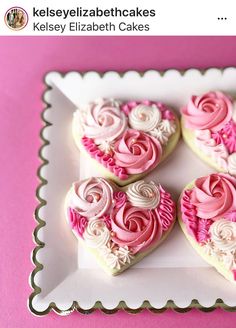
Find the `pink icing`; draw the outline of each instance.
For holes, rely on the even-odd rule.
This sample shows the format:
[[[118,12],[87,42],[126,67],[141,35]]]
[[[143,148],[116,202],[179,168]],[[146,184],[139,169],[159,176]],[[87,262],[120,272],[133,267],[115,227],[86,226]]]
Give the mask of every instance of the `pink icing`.
[[[216,141],[217,144],[219,144],[223,143],[226,147],[229,153],[230,154],[236,152],[236,123],[232,120],[226,124],[220,131],[215,132],[211,134],[212,138]]]
[[[195,206],[196,211],[196,215],[200,218],[205,219],[211,219],[214,221],[223,217],[226,213],[236,209],[236,179],[225,174],[212,174],[208,176],[200,178],[195,180],[195,186],[191,194],[191,204]]]
[[[209,156],[213,158],[219,166],[227,170],[228,166],[228,157],[229,155],[227,149],[223,143],[217,143],[215,139],[214,140],[212,136],[210,130],[199,130],[197,131],[196,132],[196,145]]]
[[[136,107],[141,104],[146,106],[150,106],[155,105],[160,110],[162,115],[162,119],[175,120],[175,116],[168,106],[160,102],[156,102],[147,100],[143,100],[141,101],[130,101],[121,105],[121,110],[128,116],[132,109]]]
[[[83,234],[86,227],[88,223],[88,219],[82,216],[74,209],[70,207],[68,209],[68,213],[71,226],[72,229],[77,232],[78,235],[83,238]]]
[[[118,209],[123,206],[126,201],[127,201],[127,197],[126,193],[121,191],[116,191],[118,192],[114,192],[114,197],[115,203],[114,208],[117,209]]]
[[[81,216],[88,217],[88,218],[93,217],[100,217],[107,213],[111,209],[112,203],[113,194],[113,190],[111,186],[105,179],[101,178],[92,178],[74,183],[72,188],[71,199],[73,206]]]
[[[95,159],[101,164],[105,167],[111,172],[122,180],[126,180],[128,177],[128,173],[127,175],[126,169],[116,164],[115,160],[114,160],[110,154],[107,154],[98,148],[98,146],[94,143],[93,139],[91,139],[85,136],[83,136],[81,140],[82,143],[86,150],[90,155],[91,157]]]
[[[235,269],[233,270],[232,271],[233,275],[235,282],[236,280],[236,269]]]
[[[233,222],[236,222],[236,210],[232,210],[234,211],[228,212],[227,215],[226,213],[224,217],[229,220]]]
[[[83,126],[85,135],[90,138],[94,140],[95,144],[99,144],[103,141],[110,141],[114,140],[120,136],[125,130],[127,126],[127,119],[123,112],[120,109],[119,104],[108,99],[102,99],[99,101],[93,102],[88,105],[86,118]]]
[[[198,219],[198,228],[196,232],[197,233],[196,236],[198,238],[196,238],[199,243],[203,243],[210,239],[210,235],[209,230],[211,225],[213,222],[212,220],[208,219]]]
[[[127,246],[131,249],[134,254],[142,250],[143,251],[155,241],[159,240],[162,235],[162,226],[159,218],[154,211],[146,210],[140,208],[134,207],[127,201],[117,212],[113,213],[112,218],[111,224],[114,235],[111,239],[116,243],[121,246]]]
[[[196,213],[197,213],[196,207],[191,203],[191,195],[193,190],[185,190],[183,193],[181,200],[181,205],[182,219],[186,226],[188,233],[195,238],[195,239],[198,243],[202,243],[208,240],[209,238],[209,231],[210,225],[214,222],[211,220],[201,219],[197,217]]]
[[[111,230],[111,219],[110,215],[104,215],[101,219],[104,221],[108,229]]]
[[[229,122],[232,117],[232,113],[233,107],[231,99],[226,95],[220,92],[210,92],[200,96],[192,96],[187,106],[182,109],[182,113],[185,120],[186,127],[191,129],[195,129],[202,130],[209,129],[215,132],[221,130],[225,124]]]
[[[156,215],[158,215],[160,219],[162,226],[163,231],[167,231],[173,222],[175,218],[175,204],[171,198],[171,195],[162,188],[162,186],[159,186],[160,196],[160,202],[157,208],[155,209]]]
[[[129,129],[123,134],[120,140],[116,141],[114,149],[114,159],[117,165],[125,168],[128,174],[136,174],[143,173],[155,167],[160,161],[162,153],[162,149],[160,144],[157,139],[137,130]]]

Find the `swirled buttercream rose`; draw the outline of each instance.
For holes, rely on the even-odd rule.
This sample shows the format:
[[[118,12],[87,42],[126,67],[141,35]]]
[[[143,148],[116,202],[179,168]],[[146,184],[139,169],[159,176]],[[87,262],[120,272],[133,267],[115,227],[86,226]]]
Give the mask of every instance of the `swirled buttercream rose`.
[[[229,221],[225,219],[221,219],[217,221],[216,221],[211,225],[210,230],[211,240],[216,247],[220,250],[224,252],[232,252],[236,251],[236,222]]]
[[[161,120],[162,116],[160,110],[155,105],[149,106],[141,104],[132,109],[129,115],[129,122],[130,126],[134,129],[141,130],[145,132],[149,132],[153,130],[158,124]]]
[[[93,139],[96,144],[100,144],[105,141],[111,142],[122,135],[125,130],[127,126],[127,119],[124,113],[120,110],[118,102],[110,100],[101,99],[101,100],[89,104],[87,110],[87,114],[83,126],[84,130],[84,134],[88,137]]]
[[[140,207],[143,208],[153,209],[157,207],[159,203],[160,199],[160,193],[158,187],[152,182],[148,183],[142,180],[134,183],[128,186],[128,188],[126,192],[129,202],[134,206]]]
[[[211,219],[214,221],[219,219],[227,213],[236,209],[236,180],[228,175],[222,174],[212,174],[208,176],[200,178],[195,181],[195,186],[192,191],[191,196],[191,203],[195,206],[197,213],[197,217],[204,219]]]
[[[182,109],[182,113],[184,118],[186,127],[192,129],[197,129],[202,130],[209,129],[214,132],[218,131],[223,128],[226,123],[229,122],[232,117],[233,106],[230,98],[226,95],[221,92],[210,92],[200,96],[192,96],[187,106]]]
[[[107,227],[104,221],[98,218],[95,218],[88,221],[88,224],[83,234],[84,241],[85,241],[88,246],[92,248],[99,248],[107,244],[110,238],[110,232]]]
[[[142,132],[131,129],[129,129],[123,134],[122,138],[116,141],[114,149],[114,159],[117,165],[125,168],[128,174],[137,174],[142,173],[152,168],[157,165],[160,161],[162,153],[162,149],[160,144],[158,140]]]
[[[71,199],[72,206],[76,209],[79,214],[85,217],[91,218],[92,217],[100,217],[107,213],[111,207],[111,201],[113,197],[113,190],[109,183],[105,179],[101,178],[91,178],[86,180],[74,183],[72,188]]]
[[[162,227],[159,219],[154,211],[141,209],[136,207],[127,202],[115,213],[114,213],[111,221],[112,231],[113,231],[111,239],[120,246],[127,246],[131,249],[133,253],[136,253],[144,250],[151,245],[153,241],[156,241],[160,239],[162,234]]]

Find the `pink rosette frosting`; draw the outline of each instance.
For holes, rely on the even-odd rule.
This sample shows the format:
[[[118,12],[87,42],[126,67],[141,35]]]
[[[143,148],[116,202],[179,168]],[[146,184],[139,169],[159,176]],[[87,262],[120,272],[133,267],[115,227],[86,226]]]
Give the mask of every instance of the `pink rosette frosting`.
[[[120,246],[127,246],[131,249],[134,254],[149,247],[153,242],[159,240],[162,235],[162,226],[159,218],[154,211],[141,209],[143,208],[134,207],[127,201],[112,217],[111,224],[113,233],[112,234],[112,240]]]
[[[127,126],[127,119],[124,113],[120,110],[119,103],[111,100],[101,99],[100,101],[94,102],[89,104],[85,121],[83,125],[84,129],[84,134],[88,137],[93,139],[96,144],[100,144],[104,141],[112,141],[120,137],[125,130]]]
[[[111,208],[113,196],[113,190],[111,186],[105,179],[101,178],[92,178],[81,181],[73,183],[73,189],[71,195],[71,204],[77,211],[81,215],[88,218],[97,217],[102,217],[103,215],[108,213]]]
[[[117,165],[125,168],[128,174],[137,174],[145,172],[150,169],[156,166],[160,161],[162,153],[162,149],[160,144],[157,139],[137,130],[129,129],[123,134],[122,138],[116,141],[114,149],[114,159]]]
[[[214,221],[219,219],[223,217],[228,212],[230,212],[236,209],[236,179],[225,174],[212,174],[208,176],[200,178],[195,180],[195,186],[192,191],[191,196],[191,204],[195,206],[197,217],[204,219],[210,219]]]
[[[210,92],[200,96],[192,96],[187,106],[182,109],[182,114],[185,120],[186,127],[191,129],[195,129],[202,130],[209,129],[213,131],[213,132],[221,130],[225,124],[229,122],[232,117],[233,106],[230,98],[226,95],[220,92]]]

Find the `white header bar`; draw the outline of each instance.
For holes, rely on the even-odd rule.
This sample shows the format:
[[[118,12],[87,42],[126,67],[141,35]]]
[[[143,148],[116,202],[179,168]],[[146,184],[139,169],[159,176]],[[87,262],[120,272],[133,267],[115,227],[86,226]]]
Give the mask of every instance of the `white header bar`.
[[[81,35],[124,35],[232,35],[236,35],[236,0],[230,0],[134,0],[72,0],[68,1],[58,0],[1,0],[0,7],[0,35],[28,35],[35,36],[39,35],[43,36],[52,35],[68,35],[72,36]]]

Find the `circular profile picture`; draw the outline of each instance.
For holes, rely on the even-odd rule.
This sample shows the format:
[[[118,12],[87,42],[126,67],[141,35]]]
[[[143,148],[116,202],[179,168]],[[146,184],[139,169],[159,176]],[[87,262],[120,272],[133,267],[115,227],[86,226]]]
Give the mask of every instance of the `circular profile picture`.
[[[8,10],[5,15],[5,22],[7,26],[11,29],[16,31],[19,30],[23,29],[27,24],[28,22],[28,15],[26,11],[23,8],[19,7],[13,7],[9,9]]]

